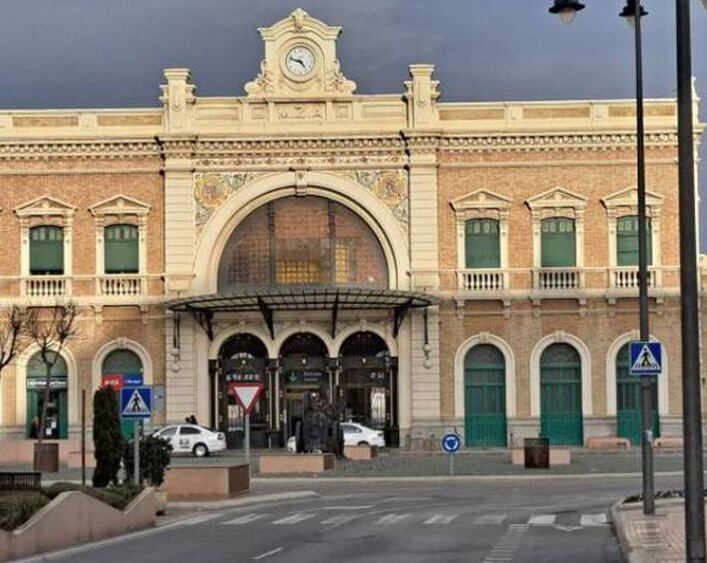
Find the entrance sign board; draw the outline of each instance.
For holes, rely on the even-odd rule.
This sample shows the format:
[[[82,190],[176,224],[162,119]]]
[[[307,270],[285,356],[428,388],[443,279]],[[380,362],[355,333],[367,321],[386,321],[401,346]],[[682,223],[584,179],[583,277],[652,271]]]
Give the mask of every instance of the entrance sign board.
[[[660,342],[632,341],[630,344],[630,371],[632,375],[644,376],[659,375],[662,371],[662,346]]]
[[[129,374],[123,374],[123,387],[140,387],[144,385],[143,376],[141,373],[133,373]]]
[[[123,388],[124,382],[122,374],[107,374],[102,376],[102,386],[106,387],[111,387],[114,391],[119,392]]]
[[[239,383],[237,384],[231,384],[230,388],[235,395],[245,414],[249,414],[251,410],[256,403],[265,386],[259,383]]]
[[[123,418],[140,419],[145,419],[150,418],[152,407],[152,389],[149,387],[135,387],[133,388],[123,388],[121,391],[121,411]]]

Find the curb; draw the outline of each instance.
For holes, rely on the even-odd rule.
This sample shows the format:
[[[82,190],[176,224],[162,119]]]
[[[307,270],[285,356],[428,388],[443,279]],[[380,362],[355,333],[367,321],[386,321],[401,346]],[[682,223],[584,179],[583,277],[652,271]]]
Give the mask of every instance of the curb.
[[[619,524],[619,508],[624,502],[626,497],[625,497],[615,502],[610,508],[609,512],[611,520],[611,526],[617,538],[623,559],[629,563],[635,563],[635,557],[632,557],[632,550],[623,526]]]
[[[311,484],[314,480],[319,485],[324,483],[341,484],[350,484],[363,482],[368,483],[420,483],[453,482],[463,483],[472,482],[492,482],[523,481],[558,480],[577,480],[615,478],[634,478],[642,476],[640,472],[631,473],[596,473],[574,474],[539,474],[529,475],[519,474],[499,475],[411,476],[370,476],[364,475],[352,477],[329,477],[319,474],[312,474],[307,476],[263,477],[255,477],[251,479],[252,483],[264,484],[268,483],[295,484]],[[668,477],[683,476],[682,470],[672,472],[658,472],[655,476]]]
[[[167,509],[178,510],[217,510],[263,503],[312,498],[320,496],[316,491],[293,491],[292,492],[274,493],[242,497],[219,501],[192,501],[168,502]]]

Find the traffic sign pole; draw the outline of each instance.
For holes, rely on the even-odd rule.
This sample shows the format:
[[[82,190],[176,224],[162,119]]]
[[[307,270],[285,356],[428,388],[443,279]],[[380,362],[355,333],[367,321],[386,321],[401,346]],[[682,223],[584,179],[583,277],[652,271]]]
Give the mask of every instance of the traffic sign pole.
[[[245,415],[245,449],[246,461],[248,465],[249,477],[252,473],[251,466],[250,441],[250,410]]]
[[[133,421],[133,431],[134,453],[134,481],[136,485],[140,485],[140,468],[139,433],[139,419],[135,418]]]

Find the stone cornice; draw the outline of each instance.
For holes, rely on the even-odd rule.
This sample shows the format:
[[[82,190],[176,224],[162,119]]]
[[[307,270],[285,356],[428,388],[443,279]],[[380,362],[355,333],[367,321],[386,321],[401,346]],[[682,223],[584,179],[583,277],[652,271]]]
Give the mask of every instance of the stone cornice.
[[[160,148],[156,141],[146,140],[132,140],[127,139],[115,141],[94,140],[66,141],[48,141],[34,140],[30,141],[20,140],[12,142],[0,142],[0,161],[36,161],[73,159],[84,160],[122,160],[143,157],[159,156]]]

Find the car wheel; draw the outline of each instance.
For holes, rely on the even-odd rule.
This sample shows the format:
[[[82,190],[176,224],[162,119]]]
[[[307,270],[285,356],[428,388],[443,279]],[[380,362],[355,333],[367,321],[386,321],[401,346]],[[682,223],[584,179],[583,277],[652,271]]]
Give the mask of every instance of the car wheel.
[[[369,443],[366,441],[361,441],[356,445],[361,446],[369,446]]]
[[[201,444],[196,444],[193,449],[193,455],[196,457],[204,457],[208,455],[209,451],[206,445],[199,443]]]

